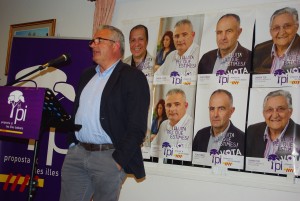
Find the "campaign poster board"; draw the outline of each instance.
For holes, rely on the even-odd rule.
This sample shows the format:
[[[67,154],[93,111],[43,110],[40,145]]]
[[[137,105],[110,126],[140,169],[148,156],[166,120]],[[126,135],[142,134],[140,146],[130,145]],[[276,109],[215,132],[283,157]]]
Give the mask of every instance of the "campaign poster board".
[[[255,20],[256,18],[255,27],[255,41],[253,53],[253,73],[274,73],[276,70],[281,69],[288,73],[300,73],[300,37],[299,20],[295,20],[296,18],[295,13],[299,17],[300,10],[300,6],[299,2],[280,2],[280,3],[263,7],[256,8]],[[294,16],[290,15],[294,12]]]
[[[195,86],[177,85],[157,85],[156,88],[164,88],[160,90],[165,92],[158,99],[165,99],[165,108],[167,115],[167,119],[162,122],[159,128],[158,132],[154,138],[151,143],[151,155],[155,157],[178,160],[187,161],[191,161],[193,130],[194,118]],[[167,95],[169,91],[173,91],[171,94]],[[171,122],[177,121],[178,122],[175,124]]]
[[[300,98],[299,81],[299,74],[291,73],[284,74],[280,75],[267,74],[263,75],[253,75],[253,87],[250,91],[247,133],[246,168],[247,171],[286,175],[300,175],[300,163],[299,159],[300,147],[300,134],[299,130],[300,116],[300,110],[298,102]],[[276,138],[270,138],[271,130],[278,130],[281,134],[276,136]],[[291,96],[291,101],[290,108],[285,106],[289,95]],[[269,108],[273,108],[273,111],[267,112]],[[272,139],[272,142],[268,143],[268,138]],[[264,101],[267,96],[270,97]],[[278,94],[273,96],[270,94]]]
[[[213,74],[203,74],[198,76],[196,102],[194,131],[193,150],[193,164],[205,166],[238,169],[243,169],[244,167],[245,130],[247,112],[248,92],[250,74],[244,74],[235,75],[231,74],[221,74],[217,75]],[[210,139],[214,134],[216,141],[221,135],[225,136],[218,141],[218,148],[214,148],[210,149],[209,143]],[[234,107],[234,111],[230,113],[230,99],[228,94],[231,94],[232,98],[232,107]],[[216,135],[212,132],[223,126],[224,130]],[[216,91],[218,92],[213,94],[224,94],[221,96],[216,96],[212,94]],[[230,121],[229,125],[225,126],[228,120]]]
[[[175,49],[166,56],[165,61],[155,70],[153,85],[154,83],[153,97],[154,105],[162,98],[165,102],[165,107],[167,118],[161,124],[155,138],[151,142],[151,156],[155,157],[185,161],[191,161],[192,156],[191,152],[192,144],[195,101],[197,74],[198,70],[199,54],[201,37],[203,26],[204,14],[195,15],[181,16],[161,18],[160,21],[159,37],[158,41],[160,41],[162,36],[168,31],[173,32],[173,37]],[[175,27],[178,22],[186,19],[190,21],[191,24],[180,25],[179,26],[180,28]],[[185,48],[179,43],[184,37],[189,46]],[[188,28],[185,32],[184,36],[182,29]],[[179,49],[186,49],[183,51],[179,54]],[[154,123],[154,117],[151,122]],[[175,97],[178,99],[175,101]]]
[[[235,74],[243,74],[250,73],[251,69],[251,61],[253,37],[255,18],[255,10],[243,9],[236,9],[234,10],[230,10],[219,12],[213,12],[205,14],[200,50],[199,61],[200,59],[199,68],[199,74],[205,74],[214,73],[214,68],[224,69],[226,73]],[[224,49],[227,54],[221,58],[220,53],[220,49]],[[233,47],[232,52],[226,52]],[[217,62],[218,57],[222,61]]]
[[[136,26],[140,25],[145,26],[148,31],[148,41],[141,41],[141,43],[146,42],[146,48],[147,52],[146,56],[143,60],[138,66],[138,69],[142,71],[146,77],[149,85],[150,96],[151,100],[153,99],[153,78],[155,61],[155,57],[156,47],[155,43],[157,36],[159,25],[159,18],[147,18],[149,19],[144,19],[126,20],[122,21],[121,27],[120,27],[124,35],[125,39],[125,50],[124,57],[122,61],[132,66],[133,60],[131,49],[130,36],[130,31]],[[145,159],[150,159],[150,143],[151,127],[153,102],[151,101],[150,103],[148,115],[147,132],[146,131],[144,142],[141,148],[143,157]],[[131,48],[140,48],[140,41],[135,41]]]

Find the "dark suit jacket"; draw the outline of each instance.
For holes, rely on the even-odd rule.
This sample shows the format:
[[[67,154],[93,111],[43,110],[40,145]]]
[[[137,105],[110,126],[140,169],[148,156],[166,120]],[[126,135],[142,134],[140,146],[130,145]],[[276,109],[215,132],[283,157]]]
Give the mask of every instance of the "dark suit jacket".
[[[142,144],[147,130],[147,118],[150,99],[149,86],[145,75],[140,71],[120,61],[115,68],[110,77],[103,91],[101,101],[100,115],[99,120],[103,128],[111,139],[115,147],[115,150],[112,156],[119,165],[124,168],[125,172],[130,174],[134,174],[137,179],[141,178],[145,176],[145,173],[140,145]],[[78,89],[74,103],[75,115],[79,105],[80,96],[83,89],[89,81],[96,73],[94,65],[94,67],[87,69],[81,77],[78,87]],[[73,142],[78,142],[73,133]]]
[[[250,125],[247,130],[247,140],[246,155],[247,157],[251,157],[264,158],[264,154],[266,146],[266,142],[264,139],[264,133],[267,125],[265,122],[261,122],[253,125]],[[289,124],[285,133],[284,136],[285,139],[293,139],[295,133],[296,136],[295,141],[296,148],[299,154],[300,148],[300,125],[296,124],[295,123],[292,119],[290,119]],[[280,156],[290,155],[292,153],[281,150],[277,150],[279,151],[275,155]]]
[[[272,46],[273,46],[273,42],[274,41],[271,40],[264,42],[257,45],[256,46],[254,50],[253,65],[253,69],[254,73],[270,73],[270,71],[272,64],[273,60],[273,56],[271,56]],[[283,70],[287,71],[288,69],[299,68],[300,68],[300,58],[299,60],[300,54],[300,38],[298,34],[297,34],[290,49],[288,53],[288,58],[290,58],[290,60],[294,60],[294,62],[284,64]],[[298,59],[297,58],[295,62],[295,57],[299,58]]]
[[[221,146],[220,145],[219,153],[224,151],[227,150],[235,150],[235,154],[238,148],[242,155],[244,155],[245,133],[240,130],[234,126],[231,121],[231,123],[224,139]],[[198,131],[194,139],[192,149],[193,151],[206,152],[207,152],[208,142],[209,142],[211,126],[202,129]],[[237,145],[236,147],[229,145]],[[234,135],[234,137],[231,136]]]
[[[239,55],[238,59],[239,65],[229,65],[226,71],[226,72],[231,73],[233,73],[233,70],[237,69],[238,70],[242,73],[244,72],[244,68],[246,68],[248,74],[249,72],[250,74],[251,64],[251,51],[243,47],[238,43],[238,46],[235,53]],[[210,74],[214,71],[213,70],[217,56],[218,49],[215,49],[204,54],[201,59],[198,65],[198,74]],[[238,57],[233,57],[236,58]]]

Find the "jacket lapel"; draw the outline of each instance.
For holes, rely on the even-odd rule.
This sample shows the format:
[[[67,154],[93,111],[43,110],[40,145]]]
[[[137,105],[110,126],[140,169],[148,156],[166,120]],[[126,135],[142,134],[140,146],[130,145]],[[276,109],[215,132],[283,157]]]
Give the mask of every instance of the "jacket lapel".
[[[116,83],[119,78],[120,72],[122,68],[122,61],[120,61],[116,66],[110,77],[107,82],[107,83],[104,88],[102,95],[101,102],[101,106],[106,104],[106,101],[108,97]]]

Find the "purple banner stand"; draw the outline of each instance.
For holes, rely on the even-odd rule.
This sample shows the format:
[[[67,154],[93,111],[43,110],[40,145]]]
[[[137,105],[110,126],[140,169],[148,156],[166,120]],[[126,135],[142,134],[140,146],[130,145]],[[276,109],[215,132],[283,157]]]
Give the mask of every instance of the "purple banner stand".
[[[53,59],[58,57],[63,54],[67,53],[71,55],[71,63],[57,69],[49,68],[46,72],[42,72],[33,76],[27,84],[21,87],[28,87],[30,82],[33,84],[29,87],[48,88],[55,93],[56,98],[68,114],[72,114],[73,108],[74,94],[80,75],[84,69],[93,65],[92,58],[92,53],[88,45],[88,39],[68,38],[57,38],[47,37],[43,38],[23,37],[14,37],[12,47],[8,79],[8,83],[36,68],[32,66],[44,64]],[[29,190],[28,185],[34,159],[34,148],[35,140],[22,138],[13,138],[9,135],[16,135],[6,133],[7,136],[0,136],[0,200],[11,201],[18,201],[27,200]],[[67,139],[67,133],[59,128],[51,127],[40,134],[37,156],[37,167],[35,173],[36,178],[38,182],[38,186],[34,196],[34,201],[58,201],[60,192],[61,167],[68,148]],[[6,102],[0,105],[0,113],[7,111],[11,111],[12,106],[7,103],[7,95],[5,95]],[[25,93],[25,103],[29,105],[29,100]],[[27,119],[30,115],[27,108]],[[33,120],[32,125],[36,121],[41,120]]]
[[[38,184],[38,177],[35,177],[37,168],[37,155],[39,138],[44,129],[48,128],[50,121],[54,127],[53,121],[62,124],[60,121],[62,120],[66,123],[70,118],[66,114],[57,101],[53,93],[48,89],[41,88],[17,87],[7,87],[0,87],[0,105],[3,106],[2,111],[0,114],[0,136],[4,136],[8,137],[17,138],[34,139],[34,153],[30,177],[23,180],[23,185],[27,184],[29,188],[28,195],[28,201],[32,200]],[[11,105],[11,108],[6,106],[7,104]],[[53,119],[59,119],[57,120],[51,120]]]

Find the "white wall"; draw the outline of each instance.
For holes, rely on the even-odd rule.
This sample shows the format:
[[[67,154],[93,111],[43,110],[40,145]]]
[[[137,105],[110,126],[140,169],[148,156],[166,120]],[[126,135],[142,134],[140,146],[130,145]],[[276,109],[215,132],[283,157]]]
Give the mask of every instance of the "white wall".
[[[227,172],[226,175],[215,174],[209,169],[160,164],[145,163],[146,167],[147,177],[143,182],[137,183],[133,178],[128,178],[125,183],[121,193],[120,201],[182,201],[207,200],[256,201],[265,200],[280,201],[284,200],[293,201],[299,201],[300,197],[300,181],[297,180],[295,185],[289,178],[238,172]],[[4,85],[6,81],[4,74],[9,27],[12,24],[29,22],[54,18],[57,20],[56,35],[63,37],[91,37],[94,8],[94,4],[85,0],[16,0],[14,1],[0,0],[0,25],[2,33],[0,35],[0,85]],[[123,20],[163,17],[178,15],[196,14],[200,12],[212,12],[235,8],[241,8],[255,6],[261,7],[276,2],[295,2],[297,1],[274,0],[187,0],[116,0],[117,2],[112,24],[118,27],[122,25]]]
[[[299,180],[295,182],[291,177],[281,177],[241,172],[229,171],[224,171],[223,173],[216,171],[212,172],[213,169],[193,167],[186,167],[174,165],[146,163],[146,179],[142,182],[138,183],[132,178],[127,178],[122,190],[121,193],[120,201],[196,201],[200,200],[207,201],[214,201],[218,200],[227,201],[280,201],[284,200],[291,201],[299,201],[300,195],[300,182]]]

